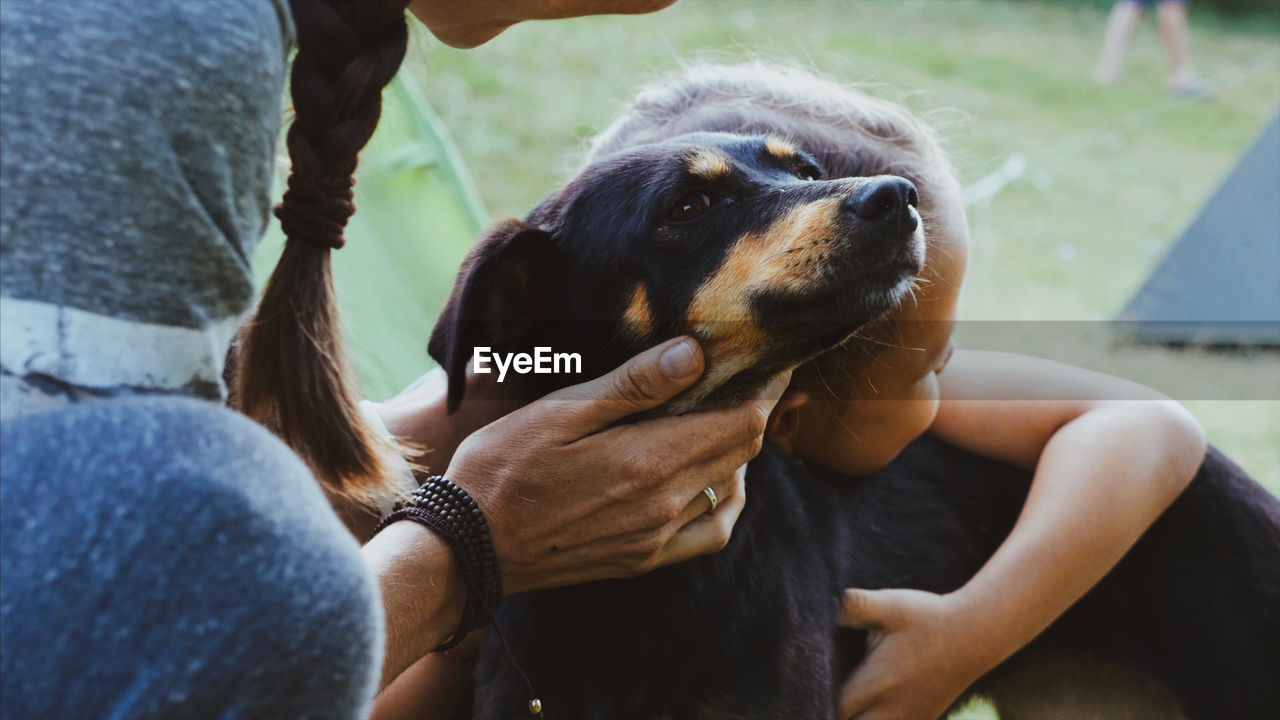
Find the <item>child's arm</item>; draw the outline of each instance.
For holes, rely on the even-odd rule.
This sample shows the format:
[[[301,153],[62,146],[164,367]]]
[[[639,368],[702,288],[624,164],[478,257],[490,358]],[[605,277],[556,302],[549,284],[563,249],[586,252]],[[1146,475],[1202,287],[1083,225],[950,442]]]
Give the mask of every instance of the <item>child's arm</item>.
[[[1156,392],[1130,382],[1042,360],[999,353],[958,351],[939,378],[942,401],[930,431],[950,443],[1036,472],[1030,494],[1012,533],[979,573],[958,591],[943,596],[908,590],[848,591],[843,619],[848,626],[872,628],[869,654],[843,688],[841,703],[844,718],[937,718],[970,683],[1030,641],[1104,576],[1188,484],[1201,463],[1206,446],[1201,427],[1183,407]]]

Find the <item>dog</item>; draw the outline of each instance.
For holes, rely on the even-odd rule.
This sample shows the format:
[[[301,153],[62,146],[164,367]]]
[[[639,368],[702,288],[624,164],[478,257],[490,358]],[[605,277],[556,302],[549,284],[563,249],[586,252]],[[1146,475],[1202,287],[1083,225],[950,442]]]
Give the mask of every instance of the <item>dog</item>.
[[[925,258],[917,191],[909,180],[892,176],[826,179],[815,158],[784,138],[695,132],[627,150],[596,161],[524,219],[495,226],[470,252],[429,343],[429,352],[448,371],[450,411],[463,401],[467,363],[476,345],[502,352],[530,352],[539,345],[582,355],[584,376],[599,375],[662,339],[688,332],[701,341],[709,364],[700,382],[659,409],[669,414],[732,404],[751,395],[772,377],[837,345],[903,298]],[[865,653],[866,633],[835,628],[842,589],[903,587],[943,593],[957,589],[976,573],[1012,529],[1031,485],[1030,474],[925,437],[914,442],[889,466],[869,476],[848,479],[802,463],[767,445],[747,469],[747,502],[728,546],[721,552],[627,580],[605,581],[508,597],[496,617],[517,666],[525,671],[551,719],[676,719],[833,718],[839,685]],[[1032,643],[976,683],[962,698],[988,696],[1004,718],[1257,719],[1280,718],[1280,503],[1213,448],[1192,483],[1108,576]],[[527,690],[493,636],[477,673],[475,718],[526,717]],[[526,375],[507,389],[529,401],[576,379],[558,375]]]

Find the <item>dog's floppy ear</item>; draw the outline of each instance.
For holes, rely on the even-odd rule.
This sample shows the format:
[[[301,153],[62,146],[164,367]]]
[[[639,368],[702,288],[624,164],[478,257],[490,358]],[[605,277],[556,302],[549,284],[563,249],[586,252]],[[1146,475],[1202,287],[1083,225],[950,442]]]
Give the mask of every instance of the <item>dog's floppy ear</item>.
[[[488,346],[495,352],[507,351],[529,338],[536,322],[559,319],[563,311],[564,278],[567,271],[564,252],[559,249],[550,233],[518,220],[510,219],[498,223],[486,232],[464,259],[451,295],[434,328],[428,346],[429,353],[446,371],[448,378],[448,413],[456,412],[465,391],[467,364],[477,346]]]

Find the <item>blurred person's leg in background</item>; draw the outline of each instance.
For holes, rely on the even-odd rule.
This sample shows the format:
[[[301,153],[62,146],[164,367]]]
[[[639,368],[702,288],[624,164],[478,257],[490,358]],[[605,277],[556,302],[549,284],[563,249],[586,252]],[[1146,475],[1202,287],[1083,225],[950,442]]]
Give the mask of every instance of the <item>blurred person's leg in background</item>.
[[[1190,62],[1189,31],[1186,0],[1118,0],[1113,6],[1108,18],[1101,53],[1093,76],[1099,85],[1111,85],[1118,81],[1128,49],[1146,8],[1155,7],[1159,32],[1166,57],[1167,71],[1167,87],[1171,92],[1181,95],[1199,96],[1207,94],[1207,89],[1197,76]]]
[[[1189,47],[1189,29],[1187,15],[1187,3],[1182,0],[1163,0],[1157,4],[1156,12],[1159,31],[1165,51],[1168,71],[1167,84],[1170,91],[1179,94],[1199,95],[1205,93],[1205,88],[1191,65]]]
[[[1108,18],[1105,30],[1102,50],[1095,72],[1095,80],[1102,85],[1113,85],[1119,78],[1123,65],[1124,59],[1137,27],[1143,15],[1144,3],[1137,0],[1118,0],[1113,6]]]

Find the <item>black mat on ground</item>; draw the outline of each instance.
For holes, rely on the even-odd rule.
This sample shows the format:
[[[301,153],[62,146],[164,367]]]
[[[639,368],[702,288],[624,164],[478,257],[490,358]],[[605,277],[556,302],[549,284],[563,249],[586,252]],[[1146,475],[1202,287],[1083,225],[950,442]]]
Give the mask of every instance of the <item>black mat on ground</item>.
[[[1118,318],[1121,331],[1139,341],[1224,345],[1247,344],[1280,345],[1280,111],[1272,120]]]

